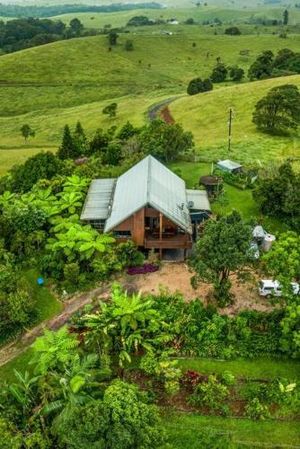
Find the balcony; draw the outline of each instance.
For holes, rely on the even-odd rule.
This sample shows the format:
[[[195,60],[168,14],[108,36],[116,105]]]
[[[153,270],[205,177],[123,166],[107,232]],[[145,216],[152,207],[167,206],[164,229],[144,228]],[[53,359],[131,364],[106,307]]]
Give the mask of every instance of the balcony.
[[[176,234],[176,235],[169,233],[163,233],[161,239],[158,234],[154,234],[146,233],[145,240],[145,245],[144,245],[146,249],[192,249],[192,239],[190,235],[186,234]]]

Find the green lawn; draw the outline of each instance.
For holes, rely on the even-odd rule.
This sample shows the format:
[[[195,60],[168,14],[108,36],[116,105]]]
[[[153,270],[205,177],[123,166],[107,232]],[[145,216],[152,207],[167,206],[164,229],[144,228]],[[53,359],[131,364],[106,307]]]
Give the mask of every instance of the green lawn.
[[[33,296],[36,303],[36,308],[38,319],[38,323],[51,318],[60,312],[63,308],[62,303],[58,301],[46,286],[39,286],[37,283],[37,279],[39,276],[38,270],[32,269],[25,272],[25,278],[29,281]]]
[[[206,430],[210,430],[224,434],[231,435],[234,442],[243,443],[243,447],[254,449],[255,447],[276,448],[288,449],[289,448],[300,448],[300,427],[299,422],[261,421],[258,422],[245,419],[233,419],[210,416],[203,416],[195,414],[181,413],[175,413],[171,414],[165,413],[163,421],[166,428],[170,446],[167,446],[171,449],[204,449],[197,440],[197,433]]]
[[[291,380],[300,379],[300,362],[298,361],[269,359],[265,358],[252,360],[241,360],[225,361],[209,359],[190,358],[192,359],[179,359],[179,365],[184,371],[193,370],[206,374],[214,373],[221,374],[226,370],[238,377],[246,377],[250,379],[274,379],[279,377]]]
[[[6,364],[2,366],[0,366],[0,389],[1,387],[1,383],[6,381],[11,383],[14,379],[14,369],[23,373],[27,371],[31,372],[32,368],[32,367],[29,363],[32,356],[32,349],[29,348],[23,353],[22,354]]]

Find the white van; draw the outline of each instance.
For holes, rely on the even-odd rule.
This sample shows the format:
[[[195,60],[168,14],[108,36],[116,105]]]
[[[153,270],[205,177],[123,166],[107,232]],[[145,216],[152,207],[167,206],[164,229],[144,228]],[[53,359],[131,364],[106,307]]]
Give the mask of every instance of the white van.
[[[268,297],[269,296],[274,296],[278,297],[282,296],[282,287],[278,281],[268,280],[261,280],[259,283],[259,292],[260,296]],[[300,287],[298,283],[292,282],[291,285],[293,293],[296,295],[300,294]]]

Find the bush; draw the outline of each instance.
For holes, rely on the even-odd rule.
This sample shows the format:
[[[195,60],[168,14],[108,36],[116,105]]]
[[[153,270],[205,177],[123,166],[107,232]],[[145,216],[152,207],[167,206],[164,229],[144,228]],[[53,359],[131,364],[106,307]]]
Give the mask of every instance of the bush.
[[[270,413],[268,407],[265,405],[261,404],[261,403],[258,398],[254,398],[246,407],[245,414],[248,417],[254,420],[264,420],[270,417]]]
[[[225,404],[225,402],[228,398],[229,394],[228,388],[217,380],[216,376],[210,375],[207,382],[201,383],[197,385],[193,393],[190,398],[190,404],[202,407],[206,407],[215,412],[219,411],[225,414],[228,412],[228,408]]]

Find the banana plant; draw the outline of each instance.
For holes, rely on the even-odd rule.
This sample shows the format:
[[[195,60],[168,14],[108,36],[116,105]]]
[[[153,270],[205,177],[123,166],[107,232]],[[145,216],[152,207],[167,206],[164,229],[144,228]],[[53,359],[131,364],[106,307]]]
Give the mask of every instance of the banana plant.
[[[90,181],[89,179],[80,177],[76,175],[71,175],[73,176],[67,177],[67,178],[63,185],[64,191],[67,192],[81,192],[85,191]]]
[[[14,200],[16,196],[15,194],[8,191],[5,191],[0,197],[0,205],[1,205],[5,208],[11,204],[12,200]]]
[[[59,194],[60,198],[59,203],[60,211],[62,212],[66,211],[70,214],[75,214],[77,210],[81,208],[83,203],[83,194],[80,192],[66,191],[68,192],[62,192]]]

